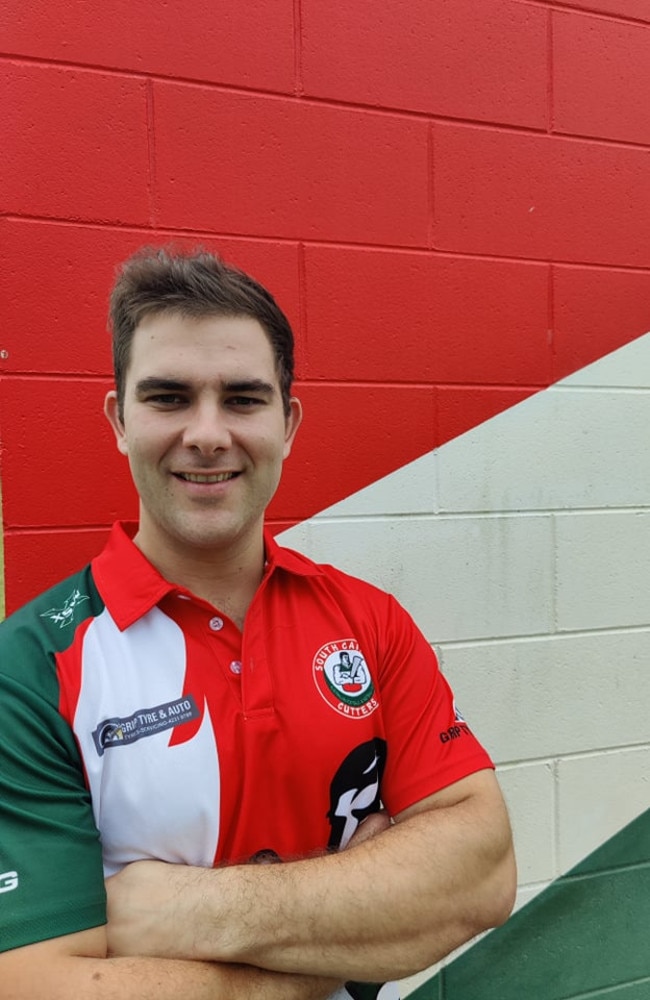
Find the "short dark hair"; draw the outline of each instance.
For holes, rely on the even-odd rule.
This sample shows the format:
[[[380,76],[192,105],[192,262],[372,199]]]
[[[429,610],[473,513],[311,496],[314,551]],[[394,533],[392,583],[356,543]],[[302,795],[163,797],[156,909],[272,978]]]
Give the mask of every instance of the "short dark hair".
[[[170,246],[157,248],[148,246],[140,249],[121,265],[110,298],[109,321],[112,334],[113,361],[119,413],[123,414],[126,375],[130,361],[132,337],[139,323],[147,316],[175,312],[186,317],[197,318],[211,316],[248,316],[257,320],[266,332],[273,350],[284,410],[288,416],[290,409],[290,397],[294,371],[294,338],[289,322],[270,292],[249,275],[202,248],[186,252]]]

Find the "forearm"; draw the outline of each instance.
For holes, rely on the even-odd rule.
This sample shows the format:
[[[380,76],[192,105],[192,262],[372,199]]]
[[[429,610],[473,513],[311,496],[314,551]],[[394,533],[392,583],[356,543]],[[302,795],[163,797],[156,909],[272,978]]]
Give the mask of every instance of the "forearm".
[[[207,895],[202,926],[205,932],[196,941],[198,956],[214,953],[216,939],[221,956],[279,970],[329,972],[349,979],[376,980],[399,978],[435,963],[468,939],[507,918],[511,905],[513,859],[506,830],[501,843],[490,840],[487,855],[475,812],[467,814],[466,824],[459,823],[459,807],[454,807],[453,817],[446,809],[414,817],[350,852],[255,872],[242,867],[226,871],[221,890],[241,917],[224,926],[221,913],[214,913],[210,924]],[[243,901],[256,900],[250,909]],[[435,818],[435,838],[431,835]]]
[[[71,992],[70,1000],[83,996],[85,1000],[115,1000],[116,994],[123,1000],[178,1000],[179,996],[191,997],[191,1000],[326,1000],[341,983],[326,976],[299,975],[271,971],[243,965],[168,959],[126,958],[108,958],[90,976],[85,972],[85,981],[94,983],[94,974],[98,972],[102,978],[102,992]],[[35,1000],[31,993],[28,1000]]]
[[[113,905],[116,919],[110,918],[109,933],[115,953],[165,954],[188,958],[240,962],[284,972],[305,973],[371,981],[399,978],[432,964],[477,933],[506,919],[513,901],[514,873],[509,824],[493,775],[466,779],[472,794],[458,797],[448,806],[447,792],[427,800],[402,817],[404,821],[340,854],[271,866],[237,866],[216,871],[146,862],[131,866],[109,883],[109,916]]]
[[[54,942],[43,942],[0,955],[0,972],[2,1000],[91,1000],[145,1000],[178,1000],[179,996],[187,996],[194,1000],[325,1000],[340,984],[330,978],[295,975],[272,972],[242,965],[160,958],[134,957],[115,957],[105,958],[90,954],[69,954],[66,949],[69,939],[58,939],[65,944],[63,951]]]
[[[331,979],[276,973],[251,967],[216,963],[154,958],[70,959],[59,965],[45,982],[40,974],[37,983],[28,982],[22,992],[7,994],[7,1000],[77,1000],[82,997],[86,1000],[132,1000],[176,1000],[183,995],[198,1000],[324,1000],[340,985]]]

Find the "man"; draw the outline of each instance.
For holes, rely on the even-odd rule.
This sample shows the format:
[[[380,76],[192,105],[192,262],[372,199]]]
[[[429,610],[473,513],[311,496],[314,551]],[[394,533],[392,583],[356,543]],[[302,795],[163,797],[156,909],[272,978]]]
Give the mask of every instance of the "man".
[[[0,629],[0,976],[3,997],[20,1000],[114,997],[165,1000],[181,993],[195,1000],[318,1000],[336,991],[338,997],[392,997],[393,989],[355,985],[401,977],[433,963],[475,934],[507,918],[514,896],[514,867],[508,820],[489,759],[458,714],[430,647],[394,599],[373,587],[279,547],[263,530],[263,518],[302,419],[300,402],[292,396],[293,344],[290,326],[271,296],[252,279],[204,252],[187,256],[164,250],[142,252],[123,265],[111,301],[116,389],[107,395],[105,410],[140,496],[139,526],[132,541],[119,524],[94,562],[11,617]],[[107,924],[103,877],[109,875]]]

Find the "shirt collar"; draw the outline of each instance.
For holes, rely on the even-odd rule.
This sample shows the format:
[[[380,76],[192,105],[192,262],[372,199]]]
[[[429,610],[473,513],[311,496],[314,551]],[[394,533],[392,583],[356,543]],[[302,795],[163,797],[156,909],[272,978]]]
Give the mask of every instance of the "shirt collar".
[[[173,593],[193,596],[189,591],[165,579],[149,561],[133,542],[124,523],[116,522],[112,528],[105,546],[101,553],[91,561],[93,576],[103,601],[121,631],[127,628],[157,605],[167,595]],[[277,570],[282,570],[298,576],[321,575],[321,569],[308,558],[297,552],[280,546],[267,530],[264,536],[266,559],[265,576],[269,576]]]
[[[276,569],[282,569],[299,576],[305,576],[322,575],[322,569],[310,559],[299,552],[280,546],[267,529],[264,534],[264,540],[267,568],[267,572],[271,572]]]

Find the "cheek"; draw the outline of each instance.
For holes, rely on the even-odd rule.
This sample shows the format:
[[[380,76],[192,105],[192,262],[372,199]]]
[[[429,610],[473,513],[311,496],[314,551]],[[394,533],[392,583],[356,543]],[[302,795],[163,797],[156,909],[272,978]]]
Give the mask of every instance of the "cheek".
[[[126,436],[127,448],[131,457],[137,460],[154,462],[168,451],[173,441],[173,435],[170,431],[154,426],[149,426],[141,421],[136,427],[132,426]]]
[[[128,459],[132,473],[135,478],[145,475],[157,465],[160,454],[160,450],[156,448],[155,443],[146,437],[139,434],[128,437],[125,444],[125,453]]]

